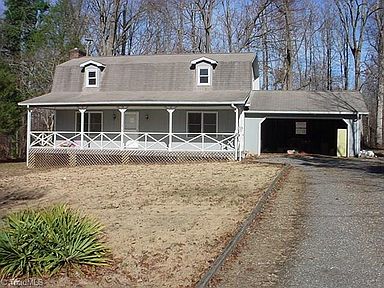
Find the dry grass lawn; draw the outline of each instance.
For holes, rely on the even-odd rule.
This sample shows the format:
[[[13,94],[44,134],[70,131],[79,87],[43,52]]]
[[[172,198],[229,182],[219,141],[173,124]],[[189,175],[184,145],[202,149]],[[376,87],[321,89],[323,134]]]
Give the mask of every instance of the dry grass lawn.
[[[0,215],[25,207],[45,206],[55,203],[65,203],[99,219],[105,225],[106,239],[116,261],[116,267],[97,277],[57,277],[47,283],[53,286],[75,285],[89,287],[95,286],[186,287],[193,286],[212,261],[220,252],[229,238],[252,209],[260,196],[280,170],[282,166],[273,166],[259,163],[255,164],[235,163],[203,163],[160,165],[141,165],[59,168],[47,170],[31,170],[24,168],[23,164],[0,164]]]

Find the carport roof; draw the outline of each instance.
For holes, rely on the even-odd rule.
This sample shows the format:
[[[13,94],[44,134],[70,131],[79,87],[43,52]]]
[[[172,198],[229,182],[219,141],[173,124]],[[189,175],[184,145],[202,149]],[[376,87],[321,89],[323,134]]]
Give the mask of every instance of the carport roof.
[[[368,110],[364,101],[363,96],[360,92],[354,91],[343,91],[341,92],[325,91],[263,91],[252,91],[248,103],[250,112],[267,113],[300,113],[323,114],[354,114],[358,113],[367,114]]]

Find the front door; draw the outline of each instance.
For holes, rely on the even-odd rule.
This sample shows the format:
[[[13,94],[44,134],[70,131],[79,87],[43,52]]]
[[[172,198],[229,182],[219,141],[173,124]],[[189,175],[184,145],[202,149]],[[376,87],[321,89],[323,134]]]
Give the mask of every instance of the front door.
[[[138,133],[139,129],[139,112],[135,112],[129,111],[130,112],[125,112],[124,123],[124,130],[126,133],[127,139],[126,146],[130,148],[137,148],[138,144],[135,140],[139,137]]]
[[[139,128],[139,112],[125,112],[124,131],[127,132],[138,132]]]

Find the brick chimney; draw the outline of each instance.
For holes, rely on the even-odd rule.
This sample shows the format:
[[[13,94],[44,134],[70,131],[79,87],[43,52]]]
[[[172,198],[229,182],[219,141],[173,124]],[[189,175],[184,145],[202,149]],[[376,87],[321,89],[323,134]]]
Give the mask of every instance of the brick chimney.
[[[86,56],[86,53],[78,48],[74,48],[69,51],[69,59],[72,60],[70,59],[75,59],[80,58]]]

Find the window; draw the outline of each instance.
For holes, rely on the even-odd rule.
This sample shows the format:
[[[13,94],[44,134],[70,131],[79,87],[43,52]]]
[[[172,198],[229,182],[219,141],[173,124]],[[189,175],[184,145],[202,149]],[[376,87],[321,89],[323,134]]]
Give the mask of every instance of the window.
[[[196,136],[196,134],[201,133],[217,133],[217,120],[218,116],[217,112],[187,112],[187,129],[188,137],[192,137]]]
[[[295,134],[298,135],[305,135],[307,134],[306,127],[307,129],[306,122],[296,122],[295,129]]]
[[[84,73],[84,87],[99,87],[100,85],[102,72],[106,67],[104,64],[97,62],[93,60],[89,60],[85,62],[84,62],[79,65],[81,69],[82,73]]]
[[[200,79],[200,84],[208,84],[209,82],[208,68],[203,68],[199,70],[200,72],[199,81]]]
[[[84,132],[102,132],[102,112],[85,112],[84,115]],[[75,118],[76,126],[76,132],[80,132],[81,130],[81,114],[80,112],[76,112],[76,120]]]
[[[198,85],[202,86],[206,86],[211,85],[211,67],[206,65],[201,65],[203,66],[198,67],[197,72],[197,81]]]
[[[98,78],[97,80],[98,75],[97,70],[91,69],[93,70],[87,70],[86,73],[87,77],[86,82],[86,86],[89,87],[98,87]]]

